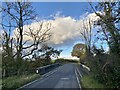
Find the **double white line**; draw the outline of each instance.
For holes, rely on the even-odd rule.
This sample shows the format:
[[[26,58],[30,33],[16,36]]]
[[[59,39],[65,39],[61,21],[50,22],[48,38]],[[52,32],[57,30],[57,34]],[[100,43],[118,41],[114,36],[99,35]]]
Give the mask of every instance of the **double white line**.
[[[79,73],[80,77],[82,77],[81,73],[79,72],[78,68],[75,68],[75,72],[77,81],[80,89],[82,90],[82,88],[80,82],[78,75]],[[78,74],[77,73],[78,71]]]

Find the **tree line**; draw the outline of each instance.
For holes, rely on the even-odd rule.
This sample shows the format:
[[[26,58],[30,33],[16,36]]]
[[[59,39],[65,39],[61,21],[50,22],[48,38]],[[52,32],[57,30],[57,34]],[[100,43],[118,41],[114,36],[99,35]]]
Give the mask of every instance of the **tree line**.
[[[50,22],[44,23],[46,22],[42,21],[41,22],[36,20],[37,14],[36,16],[35,11],[30,2],[25,1],[23,2],[6,2],[2,3],[4,4],[1,8],[2,16],[2,20],[1,24],[3,31],[1,36],[0,37],[1,41],[2,53],[2,76],[5,77],[9,77],[9,76],[25,74],[34,72],[34,70],[37,66],[38,67],[45,65],[50,64],[51,56],[56,57],[58,57],[62,51],[63,50],[59,50],[55,49],[54,48],[49,46],[46,42],[47,41],[50,39],[51,35],[49,31],[53,28]],[[37,29],[34,29],[30,24],[34,21],[36,21],[38,24]],[[24,27],[25,25],[29,25],[28,30],[25,31]],[[25,39],[25,36],[27,36],[31,38],[28,40],[23,40]]]
[[[81,30],[80,29],[80,34],[82,37],[82,41],[83,39],[84,43],[80,43],[75,45],[73,48],[71,55],[74,56],[78,56],[76,57],[80,58],[80,62],[87,65],[90,69],[91,71],[91,75],[100,82],[105,84],[106,86],[114,88],[120,88],[119,78],[120,76],[120,24],[120,2],[112,2],[108,1],[110,2],[100,2],[95,6],[92,5],[92,3],[89,3],[92,10],[94,14],[100,18],[98,20],[93,22],[89,19],[87,23],[87,25],[83,19],[83,26]],[[108,47],[109,47],[109,51],[106,52],[104,45],[106,42]],[[93,31],[92,27],[100,27],[96,29]],[[97,45],[101,45],[101,47],[99,46]],[[100,41],[101,43],[101,44],[99,43]],[[93,34],[94,33],[96,34]]]

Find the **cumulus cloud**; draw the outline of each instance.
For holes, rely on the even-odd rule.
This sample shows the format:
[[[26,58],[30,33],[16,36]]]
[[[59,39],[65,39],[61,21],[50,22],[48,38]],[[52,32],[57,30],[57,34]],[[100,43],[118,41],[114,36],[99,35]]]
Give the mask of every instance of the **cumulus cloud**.
[[[51,43],[56,44],[63,44],[65,41],[70,40],[71,40],[80,34],[79,33],[77,22],[75,19],[69,16],[70,17],[58,17],[54,20],[53,21],[54,27],[51,31],[52,35],[50,42],[51,40]]]
[[[79,18],[81,19],[76,19],[70,16],[64,17],[66,16],[61,16],[59,15],[55,16],[53,20],[43,20],[45,24],[46,23],[48,22],[51,23],[52,27],[55,27],[50,30],[51,36],[50,40],[46,43],[49,43],[51,45],[61,45],[65,44],[63,45],[68,44],[66,45],[73,43],[73,45],[76,39],[77,41],[80,36],[80,27],[82,27],[82,23],[83,17],[86,21],[89,19],[93,21],[95,21],[99,18],[97,17],[96,17],[95,13],[88,14],[88,13],[84,15],[81,15],[83,16]],[[23,33],[27,32],[25,31],[29,32],[29,28],[27,27],[32,26],[32,28],[34,31],[35,33],[36,31],[39,27],[39,24],[37,24],[41,22],[41,21],[39,22],[34,22],[30,25],[25,25],[24,27],[24,31]],[[24,35],[24,41],[29,40],[33,41],[32,40],[29,36],[28,36]],[[46,26],[44,24],[43,28],[44,30]],[[15,34],[17,33],[15,29]]]

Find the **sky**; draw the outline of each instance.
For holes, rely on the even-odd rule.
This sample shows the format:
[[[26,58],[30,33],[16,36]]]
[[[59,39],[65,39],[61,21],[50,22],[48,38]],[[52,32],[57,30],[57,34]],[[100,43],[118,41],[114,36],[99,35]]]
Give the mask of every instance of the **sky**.
[[[47,17],[51,15],[56,14],[58,12],[62,12],[60,13],[66,16],[72,16],[70,17],[80,18],[78,17],[86,12],[85,9],[87,10],[87,9],[89,5],[89,3],[87,2],[79,2],[81,3],[77,2],[72,3],[74,2],[70,3],[72,2],[58,2],[60,3],[56,2],[51,2],[47,3],[41,2],[42,3],[35,2],[37,3],[32,3],[33,7],[37,8],[36,9],[37,14],[41,17]]]
[[[39,19],[43,19],[45,18],[49,20],[53,19],[55,15],[56,16],[60,17],[64,16],[64,18],[70,17],[68,18],[72,20],[73,19],[77,20],[81,18],[87,11],[88,9],[89,11],[89,3],[87,2],[78,2],[80,3],[76,2],[73,3],[69,2],[58,2],[60,3],[56,2],[57,3],[53,2],[55,3],[51,2],[47,3],[41,2],[41,3],[39,2],[35,2],[37,3],[32,3],[32,5],[35,9]],[[71,53],[73,46],[77,43],[81,43],[80,37],[79,34],[79,30],[78,33],[76,36],[77,37],[72,39],[74,40],[68,38],[68,43],[65,43],[65,42],[61,44],[58,44],[54,46],[53,44],[53,46],[59,49],[61,49],[64,51],[61,53],[61,57],[71,57]],[[60,31],[60,29],[58,33],[62,33],[63,30]],[[68,22],[67,27],[69,27],[69,23]],[[65,30],[66,30],[66,28],[62,28]],[[77,31],[73,31],[73,33],[75,32]],[[66,40],[64,41],[67,41],[67,37]],[[97,3],[92,3],[95,4]],[[69,31],[68,32],[69,34]],[[59,38],[59,35],[58,36]]]
[[[85,43],[81,40],[80,31],[81,29],[82,31],[82,21],[84,18],[86,23],[89,18],[93,21],[97,20],[99,18],[97,17],[96,17],[95,13],[92,12],[90,8],[90,6],[88,2],[31,2],[32,6],[35,10],[35,12],[37,15],[37,21],[44,21],[46,23],[50,22],[54,28],[50,30],[50,32],[52,35],[49,41],[47,42],[48,44],[49,45],[55,48],[60,50],[61,49],[63,50],[60,56],[62,58],[72,58],[71,55],[72,50],[74,45],[78,43]],[[39,28],[38,22],[33,21],[30,25],[25,25],[24,28],[23,33],[25,33],[25,31],[28,31],[28,27],[31,26],[35,29],[33,30],[37,30],[37,28]],[[31,37],[25,36],[23,36],[24,40],[29,40],[30,38]],[[107,48],[107,46],[104,42],[104,47]],[[96,45],[100,46],[100,42]],[[95,3],[93,3],[93,6],[97,4]],[[13,31],[16,33],[16,30]],[[44,26],[43,26],[44,28],[46,27]]]

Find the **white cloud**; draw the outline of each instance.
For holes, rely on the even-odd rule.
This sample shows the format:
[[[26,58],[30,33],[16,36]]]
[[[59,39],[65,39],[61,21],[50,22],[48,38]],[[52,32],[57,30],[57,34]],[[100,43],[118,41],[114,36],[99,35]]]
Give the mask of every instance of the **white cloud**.
[[[75,37],[79,35],[79,29],[78,31],[77,21],[71,17],[70,16],[68,17],[58,17],[54,20],[52,21],[54,25],[55,29],[54,27],[51,31],[52,35],[50,42],[51,40],[51,43],[56,44],[62,44],[67,40],[71,40]]]
[[[66,44],[70,43],[69,44],[73,43],[74,45],[74,41],[78,38],[80,37],[80,33],[79,28],[82,27],[82,20],[83,18],[86,19],[86,22],[89,18],[93,21],[95,21],[99,18],[97,17],[96,17],[95,13],[88,14],[88,13],[84,15],[81,16],[83,17],[78,20],[75,19],[70,16],[66,16],[68,17],[58,15],[54,17],[54,20],[46,20],[44,21],[45,23],[50,22],[54,28],[51,29],[50,32],[52,34],[51,38],[48,42],[49,44],[54,45],[62,45],[68,43]],[[32,27],[36,33],[37,28],[39,28],[39,26],[38,22],[34,22],[30,25],[25,25],[24,27],[24,31],[23,33],[27,32],[25,31],[29,32],[28,27],[31,26],[32,26]],[[24,36],[24,41],[29,40],[29,39],[32,40],[30,37],[26,36]],[[45,26],[44,27],[45,29]],[[15,32],[16,34],[16,31]]]

